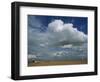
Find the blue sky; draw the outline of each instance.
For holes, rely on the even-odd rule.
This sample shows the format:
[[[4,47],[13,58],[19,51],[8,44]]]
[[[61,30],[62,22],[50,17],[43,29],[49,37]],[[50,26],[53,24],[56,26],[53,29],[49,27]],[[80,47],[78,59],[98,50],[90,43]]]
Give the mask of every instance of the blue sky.
[[[32,15],[28,15],[28,56],[29,58],[32,57],[35,59],[46,60],[55,60],[72,59],[70,60],[76,59],[80,59],[84,57],[85,59],[87,56],[87,42],[88,38],[87,33],[87,24],[88,19],[85,17],[72,17],[56,16],[48,16]]]
[[[36,15],[28,15],[28,27],[34,28],[38,29],[42,32],[46,31],[47,27],[48,29],[48,24],[54,20],[56,19],[57,20],[61,20],[65,23],[71,23],[74,25],[72,26],[78,29],[78,30],[84,32],[86,35],[88,31],[87,30],[88,22],[88,18],[86,17],[71,17],[67,16],[69,17],[65,16],[67,17],[63,16],[50,16]]]

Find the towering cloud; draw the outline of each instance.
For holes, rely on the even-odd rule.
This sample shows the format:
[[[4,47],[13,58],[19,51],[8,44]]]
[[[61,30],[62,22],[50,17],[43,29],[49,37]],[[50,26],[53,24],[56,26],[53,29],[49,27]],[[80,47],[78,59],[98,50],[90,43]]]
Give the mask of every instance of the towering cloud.
[[[56,41],[60,42],[64,43],[63,42],[67,44],[74,44],[75,43],[76,44],[86,42],[87,38],[87,35],[77,29],[78,28],[73,27],[73,24],[71,23],[65,23],[61,20],[56,20],[52,21],[52,22],[48,24],[48,33],[49,31],[52,37],[53,39],[54,37]]]

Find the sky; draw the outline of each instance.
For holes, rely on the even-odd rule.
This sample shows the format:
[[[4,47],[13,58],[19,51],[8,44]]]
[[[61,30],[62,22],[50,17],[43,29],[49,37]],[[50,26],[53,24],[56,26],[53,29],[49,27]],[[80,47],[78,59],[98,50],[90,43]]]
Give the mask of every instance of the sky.
[[[56,50],[54,49],[55,47],[57,51],[57,48],[63,47],[63,48],[65,47],[72,48],[76,46],[76,47],[79,46],[83,48],[84,48],[84,43],[87,43],[87,37],[88,39],[87,34],[88,34],[87,31],[87,26],[88,22],[87,24],[88,19],[85,17],[72,17],[56,16],[48,16],[32,15],[28,15],[28,54],[32,54],[36,53],[40,54],[40,53],[42,54],[51,55],[51,50]],[[87,47],[85,44],[85,48]]]
[[[38,28],[39,30],[43,32],[46,31],[47,27],[48,29],[48,24],[54,20],[56,19],[57,20],[61,20],[65,23],[71,23],[74,25],[72,26],[78,29],[78,30],[84,32],[85,34],[89,34],[87,33],[88,31],[87,30],[88,22],[88,18],[86,17],[71,17],[67,16],[69,17],[65,16],[67,17],[63,16],[50,16],[36,15],[28,15],[28,27]]]

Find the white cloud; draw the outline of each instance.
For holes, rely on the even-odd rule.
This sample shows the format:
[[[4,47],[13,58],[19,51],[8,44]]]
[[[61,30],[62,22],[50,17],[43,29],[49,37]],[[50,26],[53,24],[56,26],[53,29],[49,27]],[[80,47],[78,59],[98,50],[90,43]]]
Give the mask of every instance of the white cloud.
[[[80,31],[76,28],[74,28],[72,23],[65,23],[61,20],[56,20],[52,21],[52,22],[48,24],[48,32],[50,32],[52,39],[53,37],[52,42],[54,38],[56,41],[57,42],[64,42],[66,44],[74,44],[75,43],[76,44],[86,42],[87,38],[87,35]]]
[[[54,32],[58,32],[62,30],[63,30],[63,21],[59,20],[56,20],[48,24],[48,30],[52,32],[53,31]]]

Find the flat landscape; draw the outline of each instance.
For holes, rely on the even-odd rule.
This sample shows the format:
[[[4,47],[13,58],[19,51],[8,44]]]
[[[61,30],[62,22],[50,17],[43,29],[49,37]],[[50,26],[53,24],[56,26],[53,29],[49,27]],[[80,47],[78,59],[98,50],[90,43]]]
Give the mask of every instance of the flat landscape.
[[[46,66],[59,65],[69,65],[82,64],[87,64],[87,60],[75,60],[71,61],[70,60],[66,61],[37,61],[29,63],[28,66]]]

